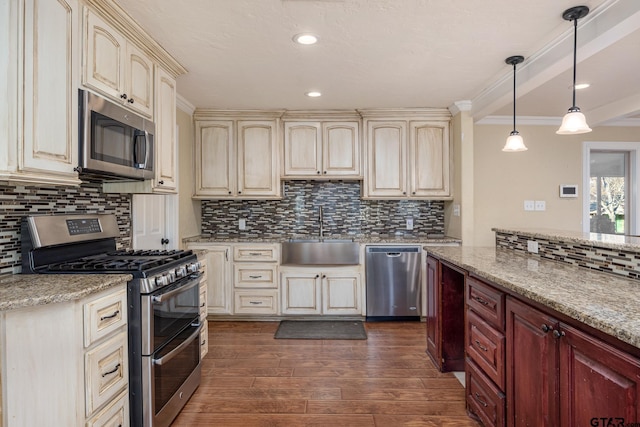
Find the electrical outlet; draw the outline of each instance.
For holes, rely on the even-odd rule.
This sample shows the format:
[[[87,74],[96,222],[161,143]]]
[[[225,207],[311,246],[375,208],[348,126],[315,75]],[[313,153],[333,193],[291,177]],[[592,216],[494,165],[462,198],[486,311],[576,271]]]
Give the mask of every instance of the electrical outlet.
[[[458,204],[454,204],[453,207],[453,216],[459,217],[460,215],[460,205]]]
[[[538,211],[545,211],[546,207],[546,205],[545,201],[535,201],[534,206],[535,204],[535,210]]]
[[[538,243],[537,241],[528,240],[527,243],[527,250],[532,253],[538,253],[539,248]]]
[[[246,219],[239,219],[238,226],[240,231],[241,230],[245,230],[246,228]]]
[[[524,203],[524,210],[527,211],[534,211],[535,209],[535,202],[532,200],[525,200]]]
[[[409,230],[413,230],[414,226],[413,225],[413,218],[407,218],[406,223],[406,229]]]

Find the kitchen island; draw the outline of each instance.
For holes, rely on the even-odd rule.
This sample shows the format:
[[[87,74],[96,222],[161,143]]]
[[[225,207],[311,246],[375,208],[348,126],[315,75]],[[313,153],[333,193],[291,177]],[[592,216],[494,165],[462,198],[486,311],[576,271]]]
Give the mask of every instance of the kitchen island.
[[[429,289],[457,289],[457,301],[440,301],[433,316],[427,313],[427,349],[432,358],[442,357],[444,368],[447,358],[464,358],[468,412],[486,425],[512,425],[524,422],[530,425],[608,425],[640,422],[640,410],[637,404],[640,394],[640,281],[634,278],[633,259],[636,247],[591,236],[583,241],[574,235],[570,242],[562,233],[496,231],[498,247],[432,247],[427,261]],[[451,333],[443,319],[452,318],[463,319],[464,334]],[[542,245],[540,253],[526,253],[527,239]],[[562,250],[568,255],[566,260],[559,256]]]

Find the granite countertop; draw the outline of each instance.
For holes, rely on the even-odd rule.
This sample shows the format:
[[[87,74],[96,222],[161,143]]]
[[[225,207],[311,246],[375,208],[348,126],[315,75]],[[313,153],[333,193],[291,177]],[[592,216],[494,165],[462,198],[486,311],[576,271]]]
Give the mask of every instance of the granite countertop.
[[[640,236],[593,233],[589,233],[574,231],[547,229],[513,229],[493,228],[492,231],[507,234],[515,234],[527,237],[542,239],[549,239],[570,242],[586,246],[605,248],[635,252],[640,251]]]
[[[586,269],[558,262],[546,260],[491,247],[433,247],[430,253],[445,261],[452,263],[478,276],[555,310],[594,328],[602,331],[636,347],[640,347],[640,282],[603,273],[593,272]]]
[[[17,274],[0,276],[0,311],[4,311],[47,304],[64,302],[76,300],[126,282],[132,279],[131,274]]]
[[[420,236],[396,235],[359,236],[347,235],[341,235],[339,236],[324,236],[325,239],[351,239],[356,242],[366,244],[377,244],[381,243],[394,244],[460,244],[462,240],[441,235],[424,237]],[[291,239],[317,238],[317,236],[299,235],[293,235],[266,237],[227,237],[200,235],[183,239],[183,243],[280,243],[285,242]]]

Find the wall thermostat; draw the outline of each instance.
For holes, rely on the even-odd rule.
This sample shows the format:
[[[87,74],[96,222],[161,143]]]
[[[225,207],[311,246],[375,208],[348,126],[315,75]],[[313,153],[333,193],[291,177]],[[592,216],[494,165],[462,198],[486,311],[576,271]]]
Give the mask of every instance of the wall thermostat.
[[[560,185],[559,190],[559,196],[562,198],[577,198],[578,196],[578,186],[576,185]]]

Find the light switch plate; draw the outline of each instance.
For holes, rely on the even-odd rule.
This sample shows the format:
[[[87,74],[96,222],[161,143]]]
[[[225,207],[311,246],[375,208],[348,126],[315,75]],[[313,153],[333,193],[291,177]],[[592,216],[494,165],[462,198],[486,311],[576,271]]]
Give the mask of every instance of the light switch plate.
[[[538,253],[539,248],[538,246],[538,242],[536,241],[528,240],[527,243],[527,248],[528,252],[534,253]]]
[[[545,211],[546,209],[546,202],[544,201],[540,201],[536,200],[534,204],[535,210],[538,211]]]
[[[406,223],[406,229],[409,230],[413,230],[413,218],[407,218]]]
[[[524,210],[527,211],[534,211],[535,209],[535,202],[532,200],[525,200],[524,203]]]
[[[245,230],[246,228],[246,219],[239,219],[238,226],[240,231],[241,230]]]

